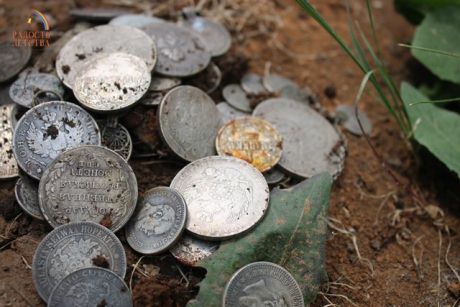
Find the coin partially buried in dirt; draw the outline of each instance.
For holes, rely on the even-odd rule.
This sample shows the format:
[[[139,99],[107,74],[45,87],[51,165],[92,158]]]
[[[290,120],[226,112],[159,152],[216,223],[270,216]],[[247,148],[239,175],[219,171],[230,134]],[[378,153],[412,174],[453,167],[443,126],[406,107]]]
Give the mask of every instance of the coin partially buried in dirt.
[[[5,42],[0,42],[0,82],[6,81],[10,79],[19,73],[26,65],[29,61],[32,53],[32,49],[26,46],[16,47],[9,41]]]
[[[219,242],[214,242],[206,241],[192,237],[192,236],[185,234],[170,250],[171,254],[180,262],[185,265],[191,266],[195,266],[202,260],[210,256],[217,250],[219,246]]]
[[[170,186],[176,189],[185,197],[188,215],[186,229],[196,235],[209,240],[227,239],[245,232],[255,226],[262,218],[267,210],[269,197],[269,189],[264,177],[255,167],[245,161],[231,157],[211,156],[193,162],[184,167],[175,177]]]
[[[0,107],[0,161],[1,165],[0,170],[0,178],[10,178],[18,176],[18,171],[19,171],[17,162],[14,156],[12,148],[13,144],[13,134],[14,118],[13,118],[16,109],[16,105],[12,104],[8,104]]]
[[[185,201],[181,194],[177,191],[168,187],[156,187],[146,192],[139,202],[135,213],[129,222],[126,227],[126,238],[130,246],[135,250],[141,253],[148,254],[153,254],[160,253],[168,249],[178,240],[185,227],[186,215],[187,210]]]
[[[37,247],[33,260],[32,267],[32,277],[38,293],[43,300],[47,301],[50,294],[54,287],[65,277],[71,273],[79,269],[95,266],[103,267],[111,270],[124,279],[126,271],[126,258],[124,249],[120,241],[111,231],[104,227],[94,223],[88,222],[80,222],[78,223],[71,223],[57,228],[48,234]]]
[[[16,199],[21,208],[28,214],[33,217],[42,220],[44,220],[43,216],[40,210],[38,198],[38,182],[36,182],[24,175],[20,177],[16,183],[15,188],[15,193]]]
[[[125,225],[131,216],[135,209],[138,194],[137,187],[137,181],[133,171],[127,162],[120,156],[111,150],[100,146],[82,146],[66,151],[57,157],[49,166],[41,178],[39,186],[39,201],[41,210],[47,222],[54,227],[71,222],[88,221],[100,223],[115,232]]]

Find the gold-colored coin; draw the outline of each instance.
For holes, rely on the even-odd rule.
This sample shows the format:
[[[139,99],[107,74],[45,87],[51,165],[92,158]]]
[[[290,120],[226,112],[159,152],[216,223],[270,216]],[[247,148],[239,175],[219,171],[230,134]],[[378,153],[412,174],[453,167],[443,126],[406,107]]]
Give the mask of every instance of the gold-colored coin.
[[[216,148],[219,155],[224,156],[232,156],[246,161],[254,166],[261,172],[267,171],[277,164],[282,154],[282,138],[276,129],[268,122],[259,118],[249,116],[235,119],[224,125],[219,131],[216,140]]]

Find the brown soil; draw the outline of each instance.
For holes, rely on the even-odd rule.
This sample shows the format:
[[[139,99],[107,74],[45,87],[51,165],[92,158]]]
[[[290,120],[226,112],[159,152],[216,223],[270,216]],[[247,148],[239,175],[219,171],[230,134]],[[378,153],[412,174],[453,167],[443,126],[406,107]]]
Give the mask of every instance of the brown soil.
[[[458,178],[442,173],[442,165],[431,159],[422,151],[419,163],[414,158],[394,121],[369,91],[360,105],[369,115],[374,125],[371,141],[396,174],[402,186],[388,176],[364,139],[345,132],[348,144],[348,155],[344,172],[334,185],[330,205],[331,231],[327,246],[326,266],[329,280],[313,305],[372,306],[452,306],[460,294],[460,286],[446,260],[455,268],[460,268],[460,227],[458,195],[453,195],[458,189]],[[233,29],[242,29],[233,32],[235,40],[230,54],[218,61],[224,73],[224,83],[237,82],[246,68],[261,75],[269,62],[270,69],[312,89],[325,109],[332,114],[337,104],[352,103],[363,76],[326,33],[292,1],[257,1],[231,1],[234,8],[238,10],[238,5],[252,10],[252,14],[243,24],[230,19],[223,20]],[[14,181],[1,181],[0,189],[0,306],[44,306],[33,287],[30,264],[37,245],[50,229],[45,223],[30,218],[20,210],[14,199]],[[196,285],[204,273],[200,269],[181,266],[168,254],[141,258],[129,248],[121,231],[119,236],[126,248],[128,263],[127,284],[132,287],[136,306],[183,306],[197,291]],[[164,147],[155,133],[154,112],[141,106],[123,121],[137,134],[136,141],[137,156],[131,163],[137,175],[140,193],[154,186],[167,185],[183,164],[173,157]],[[13,30],[21,30],[32,8],[36,8],[53,16],[52,28],[58,32],[69,28],[71,24],[67,10],[74,5],[107,6],[131,2],[114,0],[92,1],[58,1],[0,0],[0,36],[7,39]],[[373,1],[379,38],[388,67],[397,80],[408,79],[408,52],[397,47],[396,43],[410,41],[413,29],[404,19],[394,12],[391,1]],[[348,38],[347,13],[341,0],[313,1],[319,10],[338,32]],[[352,0],[354,17],[364,29],[368,29],[364,2]],[[164,0],[160,6],[153,6],[153,11],[166,15],[170,13],[169,7]],[[138,4],[135,10],[150,7],[145,1]],[[414,194],[423,200],[421,206],[415,201]],[[236,12],[231,16],[244,18],[242,12]]]

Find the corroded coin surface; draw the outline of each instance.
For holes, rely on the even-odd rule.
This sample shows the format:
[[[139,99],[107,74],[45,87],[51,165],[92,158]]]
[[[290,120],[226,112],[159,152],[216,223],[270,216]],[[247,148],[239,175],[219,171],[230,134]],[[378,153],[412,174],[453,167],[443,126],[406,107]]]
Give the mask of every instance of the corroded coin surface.
[[[80,107],[70,102],[56,101],[42,103],[27,111],[22,118],[18,121],[13,138],[13,148],[14,154],[19,165],[28,175],[39,180],[44,171],[53,160],[61,153],[71,148],[82,145],[100,145],[101,139],[99,129],[94,119],[84,110]]]
[[[30,59],[32,51],[30,47],[25,46],[17,47],[13,46],[11,42],[7,41],[8,42],[0,42],[0,82],[6,81],[10,79],[19,73],[26,65]]]
[[[15,193],[16,199],[21,208],[28,214],[33,217],[42,220],[44,220],[43,216],[40,210],[38,196],[38,182],[34,181],[26,176],[21,176],[16,183],[15,188]]]
[[[268,122],[262,119],[250,116],[246,116],[231,121],[221,128],[216,139],[216,148],[219,155],[224,156],[232,156],[244,160],[256,167],[259,171],[264,172],[270,169],[277,164],[281,157],[282,151],[282,138],[276,129]]]
[[[219,125],[219,117],[217,108],[211,98],[200,89],[190,86],[180,86],[171,90],[164,98],[159,108],[159,118],[160,130],[163,138],[172,151],[186,161],[192,161],[215,154],[215,139]]]
[[[220,126],[224,125],[228,122],[237,118],[247,116],[249,115],[236,109],[231,106],[226,102],[219,102],[216,107],[219,111],[220,119]]]
[[[38,293],[43,300],[47,301],[50,294],[54,287],[65,277],[71,273],[79,269],[96,266],[104,267],[111,270],[124,279],[126,271],[126,256],[122,245],[118,238],[111,231],[104,227],[94,223],[88,222],[80,222],[78,223],[71,223],[57,228],[48,234],[41,242],[38,246],[33,258],[32,269],[32,275],[34,283]]]
[[[115,232],[125,225],[134,211],[138,195],[136,178],[129,164],[120,156],[107,148],[99,146],[81,146],[65,152],[57,157],[48,167],[40,180],[39,189],[39,201],[41,210],[47,222],[54,227],[71,222],[84,221],[92,221],[103,225]]]
[[[110,25],[119,26],[127,26],[139,28],[151,24],[165,22],[163,19],[151,16],[139,14],[124,14],[126,15],[119,16],[112,19],[109,23]]]
[[[13,153],[13,136],[14,118],[13,118],[16,108],[15,104],[9,104],[0,106],[0,161],[1,165],[0,170],[0,178],[10,178],[18,176],[18,165]]]
[[[152,78],[149,88],[149,91],[153,91],[155,92],[162,91],[166,91],[180,85],[182,81],[178,78],[170,77],[163,77],[155,75]]]
[[[185,227],[186,216],[187,210],[185,201],[181,194],[177,191],[168,187],[156,187],[146,192],[139,202],[135,213],[129,222],[126,227],[126,238],[130,246],[135,250],[141,253],[148,254],[160,253],[168,249],[178,240]]]
[[[255,306],[274,306],[301,307],[305,306],[302,292],[300,287],[292,275],[284,268],[276,264],[268,262],[255,262],[245,266],[239,270],[232,276],[225,289],[222,303],[224,307]]]
[[[341,121],[343,126],[350,132],[359,136],[364,134],[358,122],[358,118],[362,125],[364,131],[368,136],[372,131],[372,124],[369,119],[366,113],[362,112],[358,110],[358,117],[357,119],[354,107],[350,105],[339,105],[336,109],[337,116],[338,116],[340,121]]]
[[[111,271],[103,268],[92,267],[78,270],[65,277],[53,290],[49,298],[48,307],[90,306],[130,307],[133,306],[131,293],[128,287],[121,277],[115,274]]]
[[[117,123],[113,126],[109,124],[104,121],[98,121],[99,129],[100,127],[102,141],[102,145],[112,150],[118,154],[126,160],[127,160],[131,157],[132,151],[133,146],[131,137],[127,129],[121,124]]]
[[[217,242],[206,241],[192,237],[192,236],[185,234],[170,250],[171,254],[180,262],[185,265],[191,266],[195,266],[202,260],[212,255],[219,247],[219,243]]]
[[[242,89],[240,85],[236,84],[231,84],[226,86],[225,86],[222,92],[222,94],[225,100],[233,107],[243,112],[249,113],[253,110],[252,109],[249,98],[247,97],[246,92]]]
[[[227,239],[247,231],[256,225],[263,217],[268,207],[269,193],[268,186],[262,174],[250,164],[242,160],[231,157],[211,156],[193,162],[184,167],[175,177],[170,186],[176,189],[185,197],[188,213],[186,229],[196,235],[209,240]]]

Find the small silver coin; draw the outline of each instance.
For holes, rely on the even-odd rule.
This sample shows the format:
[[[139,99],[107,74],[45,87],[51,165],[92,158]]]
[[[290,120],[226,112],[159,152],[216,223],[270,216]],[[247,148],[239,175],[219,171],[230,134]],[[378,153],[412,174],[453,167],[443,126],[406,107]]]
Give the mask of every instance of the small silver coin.
[[[0,42],[0,82],[7,81],[15,76],[26,66],[30,59],[32,52],[31,48],[26,46],[22,46],[18,47],[13,46],[11,42],[7,41],[8,42]]]
[[[231,84],[224,87],[222,94],[225,100],[233,107],[243,112],[249,113],[253,110],[251,106],[250,101],[243,89],[242,89],[240,85],[236,84]]]
[[[215,91],[219,86],[222,80],[222,73],[219,67],[215,64],[212,61],[205,70],[196,75],[189,78],[185,81],[186,84],[194,86],[199,88],[209,94]]]
[[[82,145],[101,145],[101,138],[99,129],[93,117],[80,107],[70,102],[56,101],[43,103],[28,110],[18,122],[14,133],[13,142],[13,152],[20,167],[30,176],[39,180],[44,171],[53,160],[61,153],[71,148]]]
[[[127,26],[139,28],[143,28],[142,27],[150,24],[166,22],[163,19],[151,16],[139,14],[126,14],[113,18],[109,23],[110,25],[119,26]]]
[[[300,287],[292,275],[284,268],[276,264],[268,262],[254,262],[243,267],[236,272],[230,279],[225,288],[222,303],[223,307],[228,307],[251,306],[255,302],[259,302],[264,306],[276,306],[303,307],[305,306],[302,292]]]
[[[146,192],[137,206],[136,211],[126,227],[126,238],[129,245],[135,250],[144,254],[156,254],[167,250],[180,238],[185,226],[187,209],[185,201],[181,194],[175,190],[168,187],[156,187]]]
[[[133,306],[131,293],[128,287],[122,278],[115,274],[111,271],[103,268],[93,267],[89,268],[84,268],[71,273],[67,276],[55,287],[50,295],[47,307],[91,306],[129,307]]]
[[[196,265],[201,261],[207,258],[213,254],[217,250],[219,246],[219,242],[213,242],[201,240],[193,237],[189,235],[185,234],[170,250],[171,254],[181,263],[185,265],[192,266]]]
[[[345,127],[350,133],[360,136],[364,134],[360,127],[356,116],[354,107],[350,105],[339,105],[336,109],[337,115],[342,123],[343,127]],[[367,115],[367,114],[358,110],[358,117],[363,127],[364,133],[370,135],[372,131],[372,124]]]
[[[266,180],[258,170],[250,164],[238,158],[218,156],[211,156],[193,162],[184,167],[175,177],[170,186],[182,193],[186,201],[188,218],[187,217],[186,229],[192,233],[202,238],[212,240],[228,239],[248,231],[258,223],[265,214],[268,207],[269,195],[269,190]]]
[[[275,74],[269,74],[264,76],[263,80],[263,84],[265,88],[269,91],[273,93],[277,93],[281,92],[282,89],[287,86],[291,86],[298,87],[296,83],[289,79]]]
[[[322,116],[307,105],[293,100],[282,98],[273,98],[260,103],[253,112],[253,116],[260,117],[268,121],[274,125],[282,136],[283,140],[283,154],[278,164],[282,169],[291,174],[304,178],[309,178],[317,174],[328,171],[334,178],[338,176],[342,170],[345,157],[346,150],[342,139],[333,126]]]
[[[219,118],[218,111],[212,99],[200,89],[190,86],[180,86],[171,90],[164,98],[159,107],[159,117],[160,131],[164,140],[174,153],[186,161],[192,161],[215,154],[215,140],[219,124]]]
[[[13,146],[13,131],[15,123],[14,115],[16,110],[16,104],[8,104],[0,106],[0,161],[1,165],[0,170],[0,179],[10,178],[17,177],[19,173],[18,165],[12,150]]]
[[[48,167],[41,178],[39,186],[39,202],[41,210],[45,219],[53,228],[71,222],[89,221],[100,223],[115,232],[124,226],[134,212],[138,196],[137,181],[133,171],[127,162],[120,156],[107,148],[99,146],[82,146],[66,151],[58,156]]]
[[[150,91],[140,100],[140,104],[147,106],[156,106],[160,105],[161,101],[163,100],[164,96],[163,92],[156,92]]]
[[[128,108],[141,99],[149,88],[151,77],[150,70],[141,58],[125,53],[112,53],[99,55],[94,57],[90,60],[81,68],[80,73],[75,79],[73,90],[75,96],[83,106],[94,111],[103,112],[119,111]]]
[[[211,56],[204,45],[199,36],[184,28],[175,25],[171,23],[166,22],[147,25],[141,28],[155,41],[158,52],[158,60],[154,71],[165,76],[180,77],[187,77],[198,73],[204,70],[209,64]]]
[[[56,59],[56,71],[59,77],[67,87],[72,88],[76,78],[88,60],[99,54],[109,54],[114,52],[127,53],[138,57],[142,59],[151,71],[155,65],[157,57],[155,45],[151,38],[139,29],[123,26],[103,25],[88,29],[79,33],[66,43],[59,53]]]
[[[248,114],[240,111],[236,109],[231,106],[226,102],[221,102],[216,105],[219,112],[220,118],[220,126],[218,127],[221,127],[230,121],[240,117],[248,116]]]
[[[262,94],[267,92],[267,90],[264,86],[262,82],[262,77],[259,75],[251,73],[247,73],[242,77],[241,82],[241,86],[246,93],[256,95]]]
[[[101,132],[101,139],[102,145],[112,150],[128,161],[131,156],[133,146],[132,139],[130,135],[128,130],[122,125],[118,123],[114,126],[112,126],[103,121],[97,121]]]
[[[39,98],[35,96],[38,92],[55,93],[55,95],[51,95],[47,101],[55,100],[59,100],[56,96],[61,98],[64,94],[64,88],[58,78],[52,74],[40,73],[29,73],[31,74],[26,74],[17,79],[10,87],[9,94],[12,100],[22,106],[30,108],[39,103],[33,99]],[[42,100],[39,102],[46,102],[46,100]]]
[[[70,9],[70,15],[75,18],[79,20],[83,20],[99,22],[107,22],[115,17],[127,14],[129,11],[121,9],[111,8],[81,8],[77,9]]]
[[[315,100],[314,96],[312,92],[309,88],[300,88],[297,86],[290,85],[286,85],[281,89],[280,93],[280,97],[286,98],[301,102],[303,103],[312,104]]]
[[[126,258],[124,249],[121,243],[114,233],[108,229],[95,223],[87,222],[80,222],[78,223],[71,223],[57,228],[52,231],[41,241],[36,250],[33,258],[32,267],[32,277],[38,293],[43,300],[48,301],[50,294],[53,289],[60,281],[71,273],[79,269],[97,266],[105,267],[111,270],[124,279],[126,271]]]
[[[38,182],[34,181],[26,176],[21,176],[16,183],[15,188],[15,193],[16,199],[21,208],[29,215],[40,220],[44,220],[43,216],[40,210],[38,198]]]
[[[166,91],[178,86],[182,83],[182,80],[178,78],[168,77],[163,77],[155,75],[152,78],[149,88],[149,91],[156,91],[154,92],[162,91]]]
[[[286,175],[280,170],[276,167],[273,168],[263,173],[264,176],[266,180],[269,185],[275,185],[283,181],[286,177]]]

